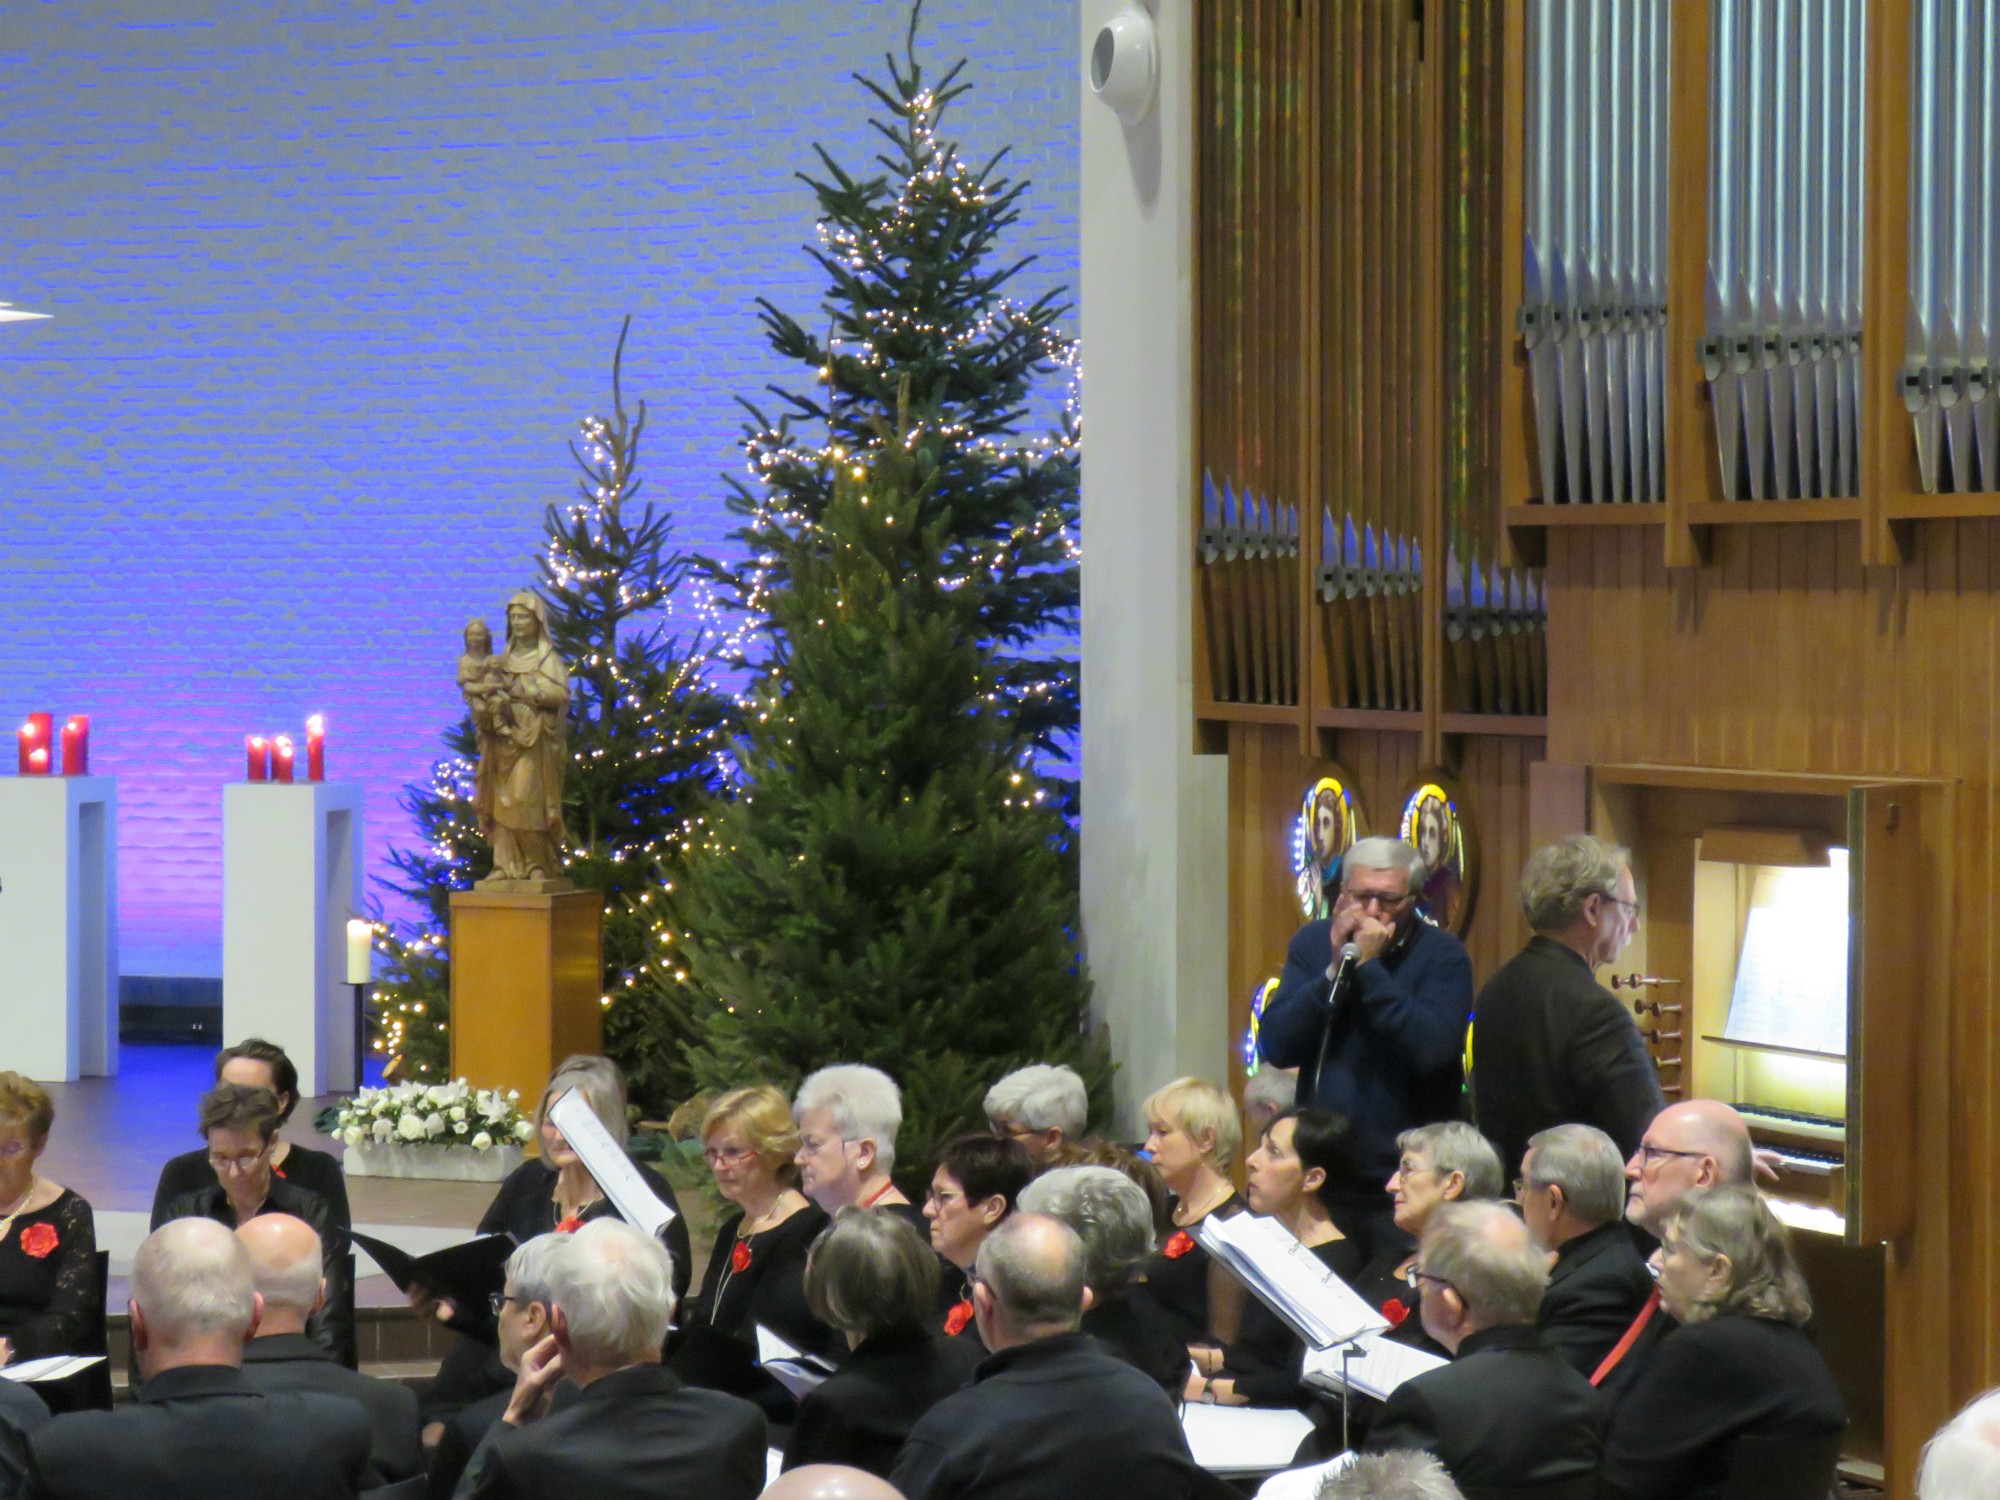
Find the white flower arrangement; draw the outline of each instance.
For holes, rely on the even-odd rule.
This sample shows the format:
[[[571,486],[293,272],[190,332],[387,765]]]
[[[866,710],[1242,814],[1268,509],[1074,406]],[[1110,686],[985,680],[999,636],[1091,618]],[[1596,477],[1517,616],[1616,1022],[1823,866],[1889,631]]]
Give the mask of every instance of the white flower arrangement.
[[[364,1088],[339,1107],[332,1133],[350,1147],[397,1144],[463,1147],[479,1152],[491,1151],[497,1143],[527,1143],[534,1135],[534,1122],[521,1113],[517,1091],[475,1090],[463,1078],[451,1083],[438,1085],[402,1083],[382,1088]]]

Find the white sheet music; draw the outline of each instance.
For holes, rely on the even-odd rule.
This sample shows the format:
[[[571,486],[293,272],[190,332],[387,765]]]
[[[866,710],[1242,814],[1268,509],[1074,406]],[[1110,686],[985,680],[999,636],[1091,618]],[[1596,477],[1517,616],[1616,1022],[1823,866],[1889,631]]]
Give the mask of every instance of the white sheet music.
[[[1447,1364],[1446,1360],[1429,1352],[1383,1337],[1368,1335],[1356,1340],[1352,1346],[1358,1353],[1351,1359],[1344,1358],[1346,1348],[1307,1351],[1303,1376],[1308,1383],[1337,1393],[1348,1383],[1353,1393],[1383,1400],[1405,1381]]]
[[[1297,1410],[1193,1404],[1183,1408],[1182,1420],[1189,1447],[1198,1465],[1211,1473],[1227,1475],[1265,1474],[1289,1466],[1301,1442],[1312,1430],[1312,1422]]]
[[[1208,1216],[1196,1228],[1196,1239],[1315,1350],[1341,1343],[1365,1333],[1385,1331],[1389,1326],[1376,1309],[1358,1295],[1282,1226],[1266,1216],[1242,1214],[1226,1219]]]
[[[1848,988],[1848,876],[1846,850],[1833,849],[1829,868],[1770,870],[1758,875],[1758,897],[1767,901],[1750,908],[1724,1035],[1729,1040],[1843,1055],[1847,1050]]]
[[[822,1359],[802,1352],[760,1323],[756,1328],[759,1365],[797,1399],[802,1399],[834,1373],[834,1366]]]
[[[675,1211],[656,1197],[622,1148],[615,1142],[582,1095],[573,1089],[565,1091],[547,1110],[550,1118],[625,1221],[656,1237],[676,1218]]]
[[[15,1382],[26,1383],[59,1380],[103,1362],[105,1356],[70,1356],[56,1355],[12,1364],[0,1369],[0,1376]]]

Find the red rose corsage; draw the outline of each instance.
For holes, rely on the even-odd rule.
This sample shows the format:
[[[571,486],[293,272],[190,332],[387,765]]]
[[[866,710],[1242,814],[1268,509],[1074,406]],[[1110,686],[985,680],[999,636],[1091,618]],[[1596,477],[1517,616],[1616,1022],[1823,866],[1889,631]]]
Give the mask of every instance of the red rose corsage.
[[[32,1258],[43,1259],[50,1255],[59,1245],[59,1237],[54,1226],[45,1222],[38,1222],[27,1226],[21,1231],[20,1244],[23,1252]]]
[[[580,1216],[570,1216],[562,1219],[555,1227],[554,1232],[558,1234],[574,1234],[583,1227],[584,1221]]]
[[[1410,1317],[1411,1309],[1405,1302],[1398,1298],[1391,1298],[1381,1306],[1382,1315],[1389,1321],[1392,1328],[1398,1328]]]
[[[752,1253],[746,1241],[738,1239],[733,1249],[730,1261],[730,1268],[733,1274],[740,1274],[748,1270],[752,1262]]]
[[[951,1307],[946,1316],[944,1326],[946,1334],[953,1337],[959,1336],[974,1319],[974,1309],[970,1300],[962,1300]]]
[[[1196,1249],[1196,1241],[1184,1230],[1179,1230],[1167,1241],[1163,1249],[1163,1254],[1169,1259],[1180,1259]]]

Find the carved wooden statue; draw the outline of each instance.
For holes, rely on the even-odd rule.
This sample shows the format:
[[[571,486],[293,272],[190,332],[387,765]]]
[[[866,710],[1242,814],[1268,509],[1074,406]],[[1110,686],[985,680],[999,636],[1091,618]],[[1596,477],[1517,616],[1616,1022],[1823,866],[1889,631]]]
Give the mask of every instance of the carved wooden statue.
[[[567,836],[562,814],[563,784],[567,761],[566,716],[569,693],[567,669],[549,641],[544,601],[532,591],[521,590],[507,604],[507,650],[499,657],[491,653],[491,635],[483,621],[469,622],[465,634],[467,652],[458,660],[457,681],[471,714],[479,749],[473,810],[494,851],[493,873],[478,889],[567,889],[561,857]]]

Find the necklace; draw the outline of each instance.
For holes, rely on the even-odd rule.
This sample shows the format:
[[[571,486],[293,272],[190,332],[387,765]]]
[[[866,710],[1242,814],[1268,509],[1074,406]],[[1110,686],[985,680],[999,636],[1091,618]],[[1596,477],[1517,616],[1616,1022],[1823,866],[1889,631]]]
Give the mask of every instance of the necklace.
[[[1235,1193],[1232,1185],[1225,1181],[1221,1184],[1221,1191],[1202,1205],[1199,1212],[1192,1211],[1192,1201],[1183,1202],[1173,1215],[1173,1222],[1182,1227],[1198,1222],[1213,1212],[1229,1199]]]
[[[0,1241],[4,1241],[16,1220],[27,1208],[42,1185],[39,1177],[31,1173],[30,1179],[27,1189],[4,1215],[0,1215]]]
[[[769,1207],[754,1218],[745,1218],[738,1230],[738,1238],[747,1238],[752,1235],[766,1231],[789,1216],[788,1201],[792,1195],[792,1190],[788,1188],[780,1192]]]

